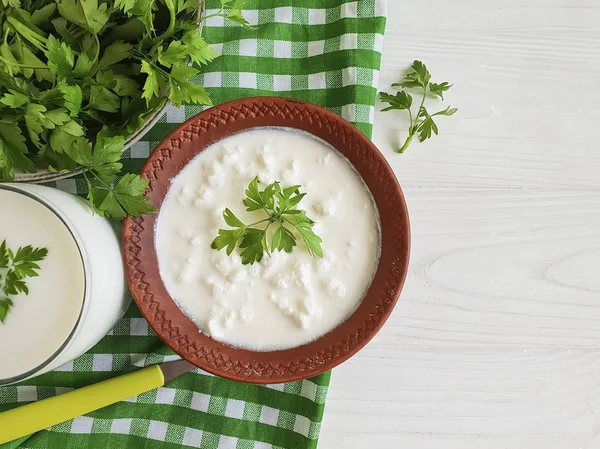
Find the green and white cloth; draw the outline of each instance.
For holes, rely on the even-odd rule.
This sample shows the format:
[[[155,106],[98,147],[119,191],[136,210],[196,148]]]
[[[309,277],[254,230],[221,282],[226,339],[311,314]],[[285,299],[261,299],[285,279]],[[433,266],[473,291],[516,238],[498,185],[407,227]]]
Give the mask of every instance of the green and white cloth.
[[[220,18],[208,19],[203,30],[203,37],[221,54],[196,81],[207,88],[214,103],[258,95],[277,95],[301,99],[327,107],[352,122],[367,135],[371,135],[385,23],[386,0],[253,0],[243,13],[255,30],[245,30]],[[118,449],[169,449],[182,448],[225,449],[301,449],[316,448],[324,409],[330,372],[306,381],[266,386],[248,385],[219,378],[195,369],[158,389],[56,426],[0,448],[59,449],[101,448]],[[127,314],[107,336],[87,354],[53,372],[16,386],[0,387],[0,411],[59,394],[145,366],[178,359],[155,335],[133,304]],[[183,121],[202,111],[201,107],[187,106],[178,109],[171,107],[157,125],[139,142],[126,152],[125,169],[137,173],[154,147]],[[55,182],[56,187],[74,193],[85,194],[85,183],[80,178]],[[207,15],[217,8],[221,0],[207,0]]]

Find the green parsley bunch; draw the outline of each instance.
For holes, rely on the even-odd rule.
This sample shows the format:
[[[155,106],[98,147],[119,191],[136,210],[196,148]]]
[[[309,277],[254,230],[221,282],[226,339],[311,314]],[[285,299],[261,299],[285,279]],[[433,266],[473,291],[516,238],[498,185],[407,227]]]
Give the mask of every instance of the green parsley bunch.
[[[126,138],[141,127],[149,116],[165,104],[167,98],[176,106],[186,103],[211,104],[209,96],[203,88],[189,81],[200,72],[196,66],[206,65],[217,56],[199,34],[197,13],[202,0],[0,0],[0,181],[13,181],[16,171],[33,172],[40,168],[58,172],[82,169],[88,184],[90,204],[98,214],[120,219],[129,214],[136,216],[154,211],[144,194],[148,182],[129,173],[116,183],[122,167],[120,160]],[[244,26],[248,25],[241,15],[244,0],[221,0],[222,9],[212,16],[222,16]]]

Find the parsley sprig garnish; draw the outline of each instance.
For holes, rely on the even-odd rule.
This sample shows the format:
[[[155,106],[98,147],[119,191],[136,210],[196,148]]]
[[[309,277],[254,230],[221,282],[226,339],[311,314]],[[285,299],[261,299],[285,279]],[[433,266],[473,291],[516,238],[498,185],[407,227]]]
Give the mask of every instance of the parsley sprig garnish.
[[[196,0],[0,0],[0,181],[13,181],[16,172],[34,172],[39,168],[60,172],[83,168],[89,189],[91,206],[100,214],[119,219],[128,214],[135,216],[153,211],[144,194],[147,183],[137,176],[129,175],[115,184],[123,166],[120,161],[126,138],[141,128],[148,118],[169,100],[178,107],[184,103],[211,104],[208,93],[200,86],[189,81],[218,55],[199,34],[196,13],[204,2]],[[221,0],[220,9],[213,14],[246,27],[249,25],[241,14],[245,0]]]
[[[40,267],[37,263],[44,259],[48,253],[47,248],[34,248],[30,245],[20,248],[15,252],[8,248],[4,240],[0,246],[0,322],[3,323],[13,303],[10,297],[22,293],[29,294],[29,290],[24,280],[29,277],[37,277]]]
[[[235,229],[220,229],[217,236],[211,244],[212,248],[218,250],[226,249],[227,256],[231,254],[238,245],[241,251],[242,264],[246,265],[261,261],[265,253],[269,255],[275,251],[283,251],[290,253],[297,244],[297,235],[302,239],[308,252],[314,257],[323,257],[323,251],[321,245],[322,239],[313,232],[314,221],[309,218],[304,210],[300,210],[295,208],[307,194],[300,192],[300,184],[281,189],[279,181],[270,184],[263,190],[259,190],[259,178],[254,178],[247,187],[243,202],[248,212],[263,212],[266,217],[250,224],[244,224],[229,208],[225,209],[223,216],[226,224]],[[276,228],[272,234],[266,233],[270,229]]]
[[[452,87],[447,81],[439,84],[431,82],[431,75],[426,66],[420,61],[415,61],[402,82],[392,84],[392,87],[398,87],[402,89],[394,95],[382,92],[380,95],[381,100],[391,105],[381,110],[383,111],[396,110],[408,110],[410,121],[408,135],[405,142],[397,151],[402,154],[407,150],[416,134],[421,142],[431,138],[433,134],[438,135],[439,129],[433,118],[437,116],[453,116],[459,109],[448,107],[431,115],[425,106],[426,97],[436,97],[443,100],[443,94]],[[411,90],[422,96],[417,113],[414,115],[411,109],[413,102],[413,97],[407,92]]]

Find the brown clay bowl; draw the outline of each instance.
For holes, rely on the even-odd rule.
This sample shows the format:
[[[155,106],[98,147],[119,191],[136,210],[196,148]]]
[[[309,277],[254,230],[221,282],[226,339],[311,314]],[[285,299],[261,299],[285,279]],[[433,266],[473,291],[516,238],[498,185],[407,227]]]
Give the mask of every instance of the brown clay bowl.
[[[203,112],[185,122],[159,145],[145,164],[141,176],[149,181],[148,194],[153,205],[160,208],[173,178],[198,154],[212,144],[230,135],[257,127],[278,126],[303,130],[325,140],[341,153],[354,165],[373,195],[380,215],[382,250],[376,274],[362,303],[348,319],[329,333],[306,345],[290,349],[270,352],[257,352],[231,347],[200,333],[196,325],[182,313],[168,293],[160,277],[155,246],[155,225],[159,215],[148,215],[138,218],[126,218],[124,229],[123,245],[128,283],[139,308],[159,337],[178,354],[196,366],[216,375],[240,381],[254,383],[277,383],[303,379],[323,373],[348,359],[368,343],[380,329],[394,308],[405,280],[409,258],[410,237],[408,212],[401,189],[392,170],[380,152],[360,131],[336,114],[306,102],[276,97],[256,97],[226,103]]]

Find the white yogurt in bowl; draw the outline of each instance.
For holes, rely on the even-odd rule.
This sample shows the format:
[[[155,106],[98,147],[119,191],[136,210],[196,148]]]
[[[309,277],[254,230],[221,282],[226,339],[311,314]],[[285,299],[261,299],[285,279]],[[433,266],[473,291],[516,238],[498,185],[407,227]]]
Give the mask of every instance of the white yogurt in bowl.
[[[155,243],[161,277],[169,293],[178,306],[198,327],[200,331],[223,343],[256,351],[268,351],[292,348],[308,343],[331,331],[348,318],[361,302],[372,280],[378,262],[380,242],[378,212],[371,195],[360,176],[347,160],[328,144],[306,133],[288,129],[260,128],[233,135],[211,146],[194,158],[174,179],[161,208],[157,224]],[[222,216],[224,209],[229,207],[244,223],[253,223],[257,212],[248,212],[242,203],[245,188],[256,175],[262,181],[262,187],[279,180],[282,188],[299,184],[307,194],[297,206],[316,222],[314,230],[323,240],[324,258],[313,258],[300,243],[291,253],[277,252],[252,265],[242,265],[237,249],[229,256],[210,247],[219,230],[228,228]]]
[[[16,382],[50,371],[74,359],[89,349],[108,333],[127,308],[129,300],[126,290],[119,240],[112,223],[101,217],[93,215],[85,202],[76,196],[46,187],[24,184],[0,184],[0,203],[6,212],[0,221],[0,244],[5,240],[7,247],[13,250],[29,245],[49,250],[47,255],[39,264],[38,276],[24,279],[29,292],[8,296],[13,304],[0,325],[0,385]],[[0,300],[4,295],[4,279],[0,279]],[[0,276],[6,276],[7,268],[0,268]]]

